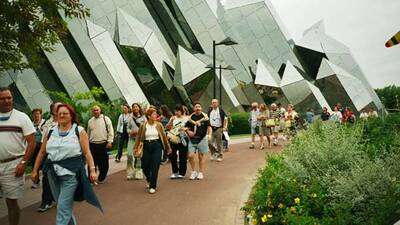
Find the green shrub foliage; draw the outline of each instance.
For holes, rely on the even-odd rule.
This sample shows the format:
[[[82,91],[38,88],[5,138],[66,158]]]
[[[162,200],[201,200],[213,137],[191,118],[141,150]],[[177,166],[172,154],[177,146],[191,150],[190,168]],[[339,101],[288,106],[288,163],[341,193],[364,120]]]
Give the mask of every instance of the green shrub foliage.
[[[358,224],[391,225],[400,219],[400,167],[398,163],[400,159],[400,114],[391,115],[384,119],[377,119],[361,122],[353,126],[340,126],[336,124],[317,122],[308,130],[299,134],[285,149],[281,155],[268,156],[266,167],[260,171],[259,177],[249,200],[244,209],[251,224],[334,224],[343,225]]]
[[[394,85],[390,85],[380,89],[377,89],[375,90],[382,102],[389,111],[395,111],[399,112],[400,110],[400,87]]]
[[[230,117],[229,130],[230,134],[232,135],[245,134],[250,134],[250,127],[248,119],[249,119],[249,113],[247,112],[242,112],[240,113],[232,113]]]

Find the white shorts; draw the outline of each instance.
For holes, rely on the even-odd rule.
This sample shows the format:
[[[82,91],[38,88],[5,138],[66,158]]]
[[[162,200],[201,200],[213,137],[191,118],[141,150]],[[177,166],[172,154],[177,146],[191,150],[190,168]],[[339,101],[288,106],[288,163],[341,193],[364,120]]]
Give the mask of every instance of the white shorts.
[[[11,199],[19,199],[23,197],[24,189],[24,175],[20,177],[15,177],[15,169],[16,167],[22,159],[22,158],[5,163],[0,163],[0,197]]]

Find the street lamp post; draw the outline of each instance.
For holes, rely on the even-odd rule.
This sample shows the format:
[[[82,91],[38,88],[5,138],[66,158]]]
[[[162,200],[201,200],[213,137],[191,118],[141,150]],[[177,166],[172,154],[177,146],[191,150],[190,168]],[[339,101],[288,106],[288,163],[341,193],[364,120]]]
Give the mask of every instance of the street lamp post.
[[[215,100],[216,96],[216,81],[215,77],[216,75],[215,71],[216,73],[216,67],[215,69],[216,63],[216,42],[217,41],[213,40],[213,62],[212,66],[213,78],[213,97]]]
[[[225,38],[225,39],[218,43],[217,44],[215,40],[213,40],[213,63],[212,67],[213,77],[213,97],[215,100],[216,96],[216,60],[216,46],[219,45],[224,45],[229,46],[238,44],[237,42],[233,40],[229,37]]]
[[[220,89],[219,96],[220,105],[222,106],[222,88],[223,90],[222,81],[222,70],[235,70],[235,68],[233,66],[229,65],[225,67],[221,67],[223,66],[221,65],[218,66],[219,72],[219,85]],[[215,90],[214,99],[216,99],[216,82],[214,82],[214,90]],[[211,65],[206,66],[206,68],[210,68],[213,69],[214,67],[214,66],[210,64]],[[214,81],[215,81],[215,75],[214,77]]]
[[[219,84],[220,90],[219,101],[222,106],[222,67],[223,66],[219,65]]]

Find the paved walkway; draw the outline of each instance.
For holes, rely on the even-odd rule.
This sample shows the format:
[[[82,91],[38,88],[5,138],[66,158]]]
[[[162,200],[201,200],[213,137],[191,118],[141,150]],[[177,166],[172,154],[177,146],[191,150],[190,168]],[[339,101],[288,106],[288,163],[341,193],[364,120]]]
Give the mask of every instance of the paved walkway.
[[[168,225],[192,224],[199,225],[225,225],[241,224],[240,208],[245,200],[259,168],[264,165],[265,151],[248,149],[248,139],[232,140],[231,152],[225,154],[225,160],[220,163],[207,161],[207,169],[204,181],[176,180],[169,180],[170,170],[170,164],[161,167],[159,177],[159,186],[157,194],[151,196],[145,192],[145,181],[125,181],[125,171],[115,172],[122,169],[125,163],[115,164],[111,167],[115,173],[108,178],[106,184],[100,185],[95,188],[105,210],[104,215],[86,203],[75,203],[74,210],[79,224],[90,225],[109,225],[113,224],[124,225],[138,224],[145,225],[163,224]],[[36,212],[38,204],[40,190],[28,191],[21,204],[25,206],[21,215],[21,225],[40,225],[55,224],[55,208],[41,214]],[[0,208],[2,216],[0,224],[8,225],[4,206]]]

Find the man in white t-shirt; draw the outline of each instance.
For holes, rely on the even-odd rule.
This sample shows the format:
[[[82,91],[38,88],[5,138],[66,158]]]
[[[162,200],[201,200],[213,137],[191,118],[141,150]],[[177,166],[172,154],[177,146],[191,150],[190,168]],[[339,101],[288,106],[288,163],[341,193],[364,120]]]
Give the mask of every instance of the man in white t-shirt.
[[[24,189],[24,175],[26,163],[30,158],[35,148],[35,129],[30,119],[26,114],[15,109],[13,109],[13,97],[9,88],[0,88],[0,193],[2,197],[5,197],[8,209],[8,217],[10,225],[18,225],[20,215],[20,211],[17,200],[22,197]]]
[[[227,131],[227,121],[225,120],[226,116],[226,114],[219,105],[219,101],[216,99],[212,99],[211,106],[210,110],[208,112],[208,116],[210,120],[210,125],[212,129],[211,139],[210,139],[208,144],[211,154],[211,159],[220,162],[223,160],[223,150],[222,139],[223,131]]]

